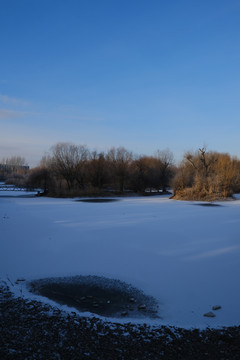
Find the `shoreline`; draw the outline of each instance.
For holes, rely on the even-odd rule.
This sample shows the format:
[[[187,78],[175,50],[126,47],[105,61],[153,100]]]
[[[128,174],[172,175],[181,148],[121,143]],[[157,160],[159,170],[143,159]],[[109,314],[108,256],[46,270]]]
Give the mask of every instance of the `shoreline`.
[[[124,359],[128,360],[143,359],[166,359],[170,360],[181,359],[239,359],[240,355],[239,341],[240,335],[240,327],[236,326],[219,329],[208,329],[203,330],[193,329],[189,330],[175,327],[160,326],[154,329],[144,324],[134,325],[130,323],[123,324],[106,322],[94,317],[82,317],[73,312],[67,314],[52,306],[36,301],[14,296],[5,282],[0,283],[0,308],[1,312],[0,321],[1,325],[0,352],[1,359],[70,359],[97,359],[101,360]]]

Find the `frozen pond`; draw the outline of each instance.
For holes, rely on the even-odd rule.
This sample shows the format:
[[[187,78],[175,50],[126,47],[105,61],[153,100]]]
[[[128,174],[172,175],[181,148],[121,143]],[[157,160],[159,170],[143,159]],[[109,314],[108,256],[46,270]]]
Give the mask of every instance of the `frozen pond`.
[[[51,276],[95,275],[120,280],[132,285],[158,300],[161,319],[158,324],[194,327],[240,325],[240,289],[238,285],[240,273],[240,200],[223,202],[219,203],[220,206],[193,206],[197,203],[173,201],[164,196],[148,197],[124,198],[118,201],[104,202],[83,202],[70,199],[0,197],[0,276],[4,278],[8,277],[13,283],[17,278],[36,279]],[[213,312],[216,316],[210,319],[202,315],[212,310],[214,305],[221,305],[221,309]]]

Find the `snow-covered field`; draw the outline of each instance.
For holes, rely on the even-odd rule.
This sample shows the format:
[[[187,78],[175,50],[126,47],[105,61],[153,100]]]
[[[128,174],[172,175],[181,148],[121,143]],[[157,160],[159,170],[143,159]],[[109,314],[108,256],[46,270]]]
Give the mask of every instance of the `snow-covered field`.
[[[69,199],[7,197],[0,196],[0,278],[9,278],[13,283],[17,278],[34,279],[51,276],[88,275],[99,275],[124,281],[155,297],[159,303],[159,313],[162,319],[156,321],[160,324],[187,327],[209,327],[240,325],[240,200],[222,202],[217,206],[200,206],[199,203],[174,201],[164,196],[125,198],[109,203],[86,203]],[[222,309],[214,311],[216,318],[207,318],[202,315],[210,311],[213,305],[220,305]]]

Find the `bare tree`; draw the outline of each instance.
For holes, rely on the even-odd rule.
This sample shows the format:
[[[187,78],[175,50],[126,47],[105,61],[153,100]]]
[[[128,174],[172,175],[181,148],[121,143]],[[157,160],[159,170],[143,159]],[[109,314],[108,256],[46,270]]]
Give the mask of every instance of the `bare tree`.
[[[131,152],[127,150],[123,147],[118,147],[117,149],[113,147],[108,151],[107,155],[107,159],[110,163],[112,167],[114,173],[117,179],[119,185],[119,189],[122,193],[123,192],[128,178],[129,177],[130,167],[133,157]]]
[[[151,157],[146,156],[142,155],[144,156],[140,156],[134,160],[132,164],[131,179],[131,183],[135,192],[144,192],[147,188],[151,188],[153,179],[152,173],[153,163],[153,158]]]
[[[46,194],[50,191],[52,190],[53,182],[53,177],[50,168],[41,166],[40,166],[32,169],[31,169],[27,179],[26,184],[29,188],[38,188],[43,189],[44,194]]]
[[[57,174],[66,180],[67,184],[69,190],[72,190],[77,183],[79,187],[84,187],[84,165],[87,160],[88,156],[88,151],[85,145],[76,145],[68,143],[58,143],[52,147],[52,164],[53,168]]]
[[[107,162],[105,158],[105,154],[102,152],[98,153],[94,151],[90,154],[90,158],[88,162],[87,169],[87,175],[89,180],[91,184],[94,188],[102,189],[104,184],[108,181],[109,177],[109,170]]]
[[[168,149],[164,149],[166,150],[157,150],[156,153],[156,159],[158,160],[159,180],[159,187],[163,190],[161,191],[166,191],[166,189],[169,185],[173,176],[174,157],[172,152]]]
[[[1,163],[1,165],[5,167],[7,172],[11,173],[26,168],[28,168],[28,166],[25,158],[20,156],[14,156],[7,158],[3,158],[0,163]]]
[[[23,182],[24,178],[24,177],[29,170],[29,167],[24,157],[18,156],[11,156],[13,157],[3,158],[0,162],[0,178],[3,180],[8,181],[12,181],[12,183],[18,183]]]

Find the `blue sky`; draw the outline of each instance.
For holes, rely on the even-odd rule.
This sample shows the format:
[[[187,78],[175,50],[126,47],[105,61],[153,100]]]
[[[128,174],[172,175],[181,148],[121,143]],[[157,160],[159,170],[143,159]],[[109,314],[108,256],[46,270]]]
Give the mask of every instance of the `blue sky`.
[[[25,156],[30,165],[35,165],[49,148],[57,142],[69,142],[88,145],[90,149],[106,150],[113,146],[123,146],[137,154],[153,154],[156,150],[169,148],[174,153],[176,160],[180,160],[184,152],[205,145],[210,149],[229,153],[240,157],[239,137],[240,133],[240,0],[168,0],[20,0],[2,0],[0,4],[0,33],[1,37],[0,58],[0,158],[15,155]]]

